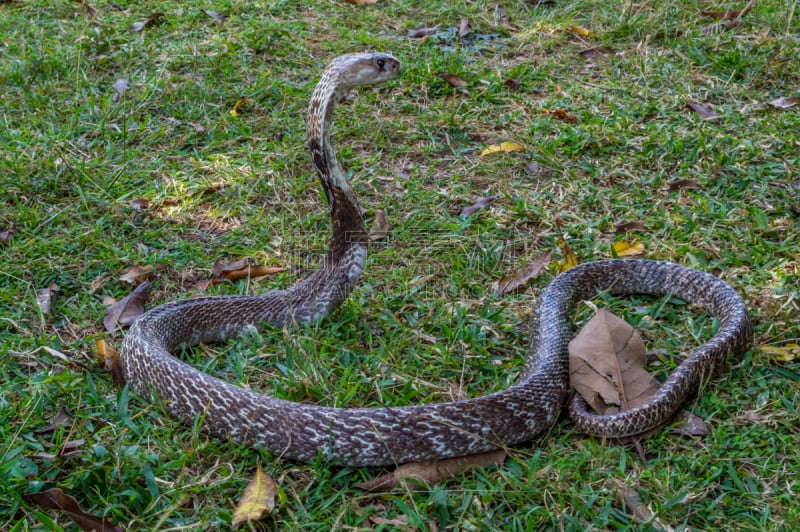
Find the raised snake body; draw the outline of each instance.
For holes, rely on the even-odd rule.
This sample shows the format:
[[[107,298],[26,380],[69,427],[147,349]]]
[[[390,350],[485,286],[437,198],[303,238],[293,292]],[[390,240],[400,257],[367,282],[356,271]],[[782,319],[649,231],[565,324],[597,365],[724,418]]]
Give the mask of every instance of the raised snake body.
[[[570,410],[579,429],[589,433],[616,436],[637,434],[665,422],[692,391],[724,363],[727,353],[741,355],[752,343],[752,332],[744,301],[729,285],[713,276],[671,263],[640,260],[610,260],[582,264],[558,275],[542,294],[532,317],[532,338],[523,375],[512,387],[489,395],[461,401],[425,405],[369,408],[335,408],[288,401],[249,391],[207,375],[169,354],[181,344],[222,341],[252,326],[282,326],[319,321],[352,291],[365,264],[367,238],[356,199],[337,161],[329,139],[330,119],[335,102],[353,87],[387,80],[399,72],[400,62],[387,53],[345,55],[332,61],[311,97],[307,120],[308,143],[331,211],[333,234],[330,249],[320,268],[294,287],[258,295],[190,298],[156,307],[137,320],[124,340],[121,353],[124,375],[134,392],[165,401],[168,411],[189,421],[202,415],[203,427],[216,435],[250,445],[265,447],[275,455],[308,462],[321,456],[343,465],[382,465],[473,454],[525,441],[546,430],[558,415],[568,390],[567,345],[570,337],[567,313],[575,302],[592,297],[601,289],[616,294],[642,293],[669,294],[705,307],[719,322],[717,333],[685,359],[647,405],[612,416],[595,417],[576,401]]]

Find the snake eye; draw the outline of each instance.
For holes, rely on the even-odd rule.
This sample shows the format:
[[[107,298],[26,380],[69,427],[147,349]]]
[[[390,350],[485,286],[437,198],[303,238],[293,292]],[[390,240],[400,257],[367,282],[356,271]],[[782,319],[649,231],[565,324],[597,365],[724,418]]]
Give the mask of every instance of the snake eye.
[[[385,59],[381,58],[380,58],[378,59],[377,59],[376,63],[379,69],[379,70],[383,71],[385,66]]]

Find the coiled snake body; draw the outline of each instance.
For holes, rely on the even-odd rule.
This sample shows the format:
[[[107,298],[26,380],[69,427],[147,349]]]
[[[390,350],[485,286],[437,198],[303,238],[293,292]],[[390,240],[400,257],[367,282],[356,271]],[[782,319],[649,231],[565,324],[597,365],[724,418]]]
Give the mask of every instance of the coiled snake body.
[[[322,456],[342,465],[382,465],[473,454],[528,440],[547,429],[558,415],[568,390],[567,344],[570,338],[567,313],[575,302],[592,297],[601,289],[616,294],[640,293],[669,294],[705,307],[719,322],[718,331],[707,343],[696,350],[673,372],[650,403],[613,416],[598,417],[587,413],[579,403],[573,403],[572,414],[581,431],[618,437],[640,433],[664,422],[699,385],[724,363],[727,353],[740,354],[752,344],[752,332],[745,305],[733,288],[711,275],[666,262],[639,260],[612,260],[582,264],[557,276],[542,294],[532,317],[532,338],[523,375],[512,387],[489,395],[461,401],[413,406],[366,408],[332,408],[277,399],[218,380],[180,361],[169,353],[180,345],[225,340],[251,326],[269,324],[278,327],[321,320],[352,291],[364,266],[367,239],[357,201],[337,161],[328,136],[333,105],[353,87],[388,80],[399,71],[400,62],[389,54],[351,54],[332,61],[311,97],[307,119],[308,144],[330,208],[334,235],[326,258],[316,271],[294,287],[258,295],[191,298],[155,307],[136,321],[124,341],[121,353],[124,375],[134,392],[165,401],[168,411],[185,420],[203,416],[203,425],[210,433],[249,445],[265,447],[275,455],[306,462]]]

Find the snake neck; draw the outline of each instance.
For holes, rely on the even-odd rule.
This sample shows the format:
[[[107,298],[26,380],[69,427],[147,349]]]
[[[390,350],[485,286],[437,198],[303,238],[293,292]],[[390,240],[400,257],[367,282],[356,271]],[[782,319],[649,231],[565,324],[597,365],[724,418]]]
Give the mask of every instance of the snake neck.
[[[349,88],[340,84],[337,72],[333,70],[326,73],[320,81],[311,97],[307,117],[307,130],[308,144],[321,185],[328,202],[333,229],[330,247],[322,265],[311,275],[292,289],[297,295],[302,294],[304,302],[297,307],[315,309],[310,314],[295,313],[294,322],[313,322],[323,317],[347,297],[357,282],[365,263],[367,236],[358,202],[339,162],[330,139],[330,125],[335,105],[346,93]]]

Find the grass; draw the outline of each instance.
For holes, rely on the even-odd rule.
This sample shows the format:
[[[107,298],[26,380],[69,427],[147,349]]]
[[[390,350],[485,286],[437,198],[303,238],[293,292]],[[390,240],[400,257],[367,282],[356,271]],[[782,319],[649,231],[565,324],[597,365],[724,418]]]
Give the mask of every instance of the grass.
[[[280,502],[261,528],[317,530],[391,527],[386,520],[402,518],[414,529],[612,529],[639,528],[789,530],[800,524],[797,502],[799,367],[752,350],[688,406],[711,423],[712,433],[695,441],[663,431],[644,443],[646,465],[631,448],[577,435],[565,418],[532,444],[517,446],[504,466],[469,473],[426,491],[371,495],[353,487],[376,471],[293,463],[206,436],[114,385],[94,360],[94,339],[120,340],[102,331],[102,293],[120,298],[131,290],[118,276],[133,265],[167,265],[153,278],[152,304],[188,297],[218,257],[297,267],[285,275],[217,287],[213,293],[259,292],[292,283],[316,263],[325,245],[329,222],[303,144],[305,103],[326,61],[337,54],[368,49],[390,51],[404,62],[403,74],[385,87],[362,90],[337,112],[335,140],[370,221],[377,209],[386,209],[392,228],[387,242],[375,244],[361,287],[332,317],[313,329],[273,330],[186,354],[195,366],[286,398],[342,406],[419,403],[481,394],[510,385],[521,369],[526,343],[525,320],[554,267],[522,293],[499,298],[490,283],[552,248],[562,235],[583,261],[609,257],[615,223],[641,220],[647,229],[626,237],[644,242],[648,256],[716,272],[746,296],[761,345],[782,346],[800,339],[798,318],[800,250],[797,176],[800,114],[764,105],[777,97],[795,96],[800,78],[797,2],[758,2],[739,28],[706,34],[701,9],[721,10],[740,6],[690,1],[657,3],[631,14],[627,4],[579,0],[540,6],[527,3],[391,1],[361,8],[338,2],[221,3],[207,6],[230,17],[221,25],[196,8],[175,2],[93,2],[94,17],[85,3],[41,1],[0,4],[0,200],[0,229],[17,231],[0,250],[0,480],[0,530],[74,529],[64,514],[46,512],[23,503],[22,494],[56,486],[75,497],[83,508],[131,529],[226,529],[236,501],[259,464],[280,483]],[[639,325],[652,348],[682,353],[708,336],[711,325],[677,304],[652,317],[661,300],[628,301],[600,301]],[[611,479],[633,488],[659,520],[642,526],[617,503]],[[508,139],[528,146],[525,152],[481,158],[481,149]],[[60,287],[50,313],[40,312],[35,294],[53,281]],[[460,208],[493,193],[499,199],[470,218],[456,216]],[[689,100],[713,106],[719,120],[703,121],[684,106]],[[465,90],[454,89],[433,74],[446,70],[469,82]],[[406,38],[407,30],[438,25],[441,31],[425,39]],[[459,43],[454,28],[467,17],[474,40]],[[666,182],[694,178],[700,188],[665,191]],[[613,51],[590,62],[577,54],[598,45]],[[166,15],[138,33],[129,28],[156,11]],[[147,198],[154,207],[144,212],[131,207],[135,198]],[[594,39],[565,31],[570,25],[590,28]],[[542,111],[559,109],[575,114],[575,123]],[[228,112],[245,96],[250,102],[239,117]],[[120,97],[112,85],[126,78],[131,89]],[[48,429],[60,411],[70,423]],[[512,26],[503,26],[498,5],[503,5]]]

